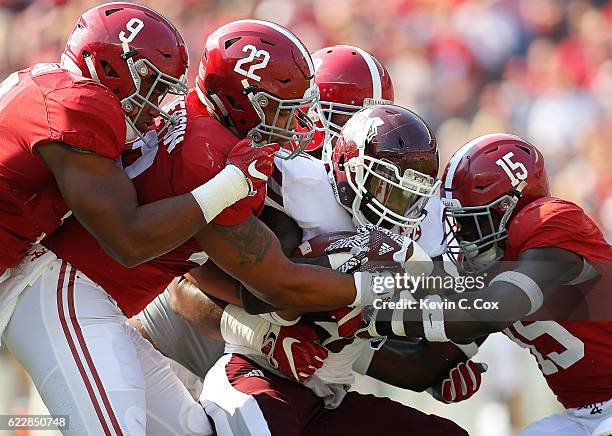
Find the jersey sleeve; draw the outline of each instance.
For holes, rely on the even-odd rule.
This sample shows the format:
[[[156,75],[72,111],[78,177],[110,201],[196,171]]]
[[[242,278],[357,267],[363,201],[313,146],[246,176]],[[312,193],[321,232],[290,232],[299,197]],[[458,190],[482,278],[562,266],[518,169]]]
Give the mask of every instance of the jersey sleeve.
[[[126,128],[124,114],[120,103],[107,89],[96,83],[89,81],[79,81],[70,86],[57,89],[46,95],[45,102],[49,132],[49,136],[31,144],[32,148],[46,142],[57,141],[65,143],[73,147],[113,159],[117,158],[125,148]]]
[[[252,216],[258,216],[263,208],[265,199],[265,193],[261,189],[255,196],[247,197],[235,203],[222,211],[213,221],[214,223],[225,226],[230,226],[239,224],[245,221]]]
[[[598,228],[579,206],[564,200],[553,198],[547,198],[535,202],[527,206],[512,220],[508,232],[508,249],[512,258],[516,258],[524,251],[535,248],[550,247],[557,247],[571,251],[583,257],[589,257],[591,250],[589,245],[595,240],[603,239]]]

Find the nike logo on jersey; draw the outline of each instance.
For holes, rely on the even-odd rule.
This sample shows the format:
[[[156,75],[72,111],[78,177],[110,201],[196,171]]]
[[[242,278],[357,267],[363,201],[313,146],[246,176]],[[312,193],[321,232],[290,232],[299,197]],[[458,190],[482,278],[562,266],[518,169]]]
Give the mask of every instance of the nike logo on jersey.
[[[299,380],[291,348],[293,344],[299,342],[297,338],[285,337],[282,342],[283,350],[286,356],[292,373],[295,379]]]
[[[263,180],[267,180],[268,178],[267,176],[256,169],[256,161],[252,161],[248,167],[248,173],[253,177]]]

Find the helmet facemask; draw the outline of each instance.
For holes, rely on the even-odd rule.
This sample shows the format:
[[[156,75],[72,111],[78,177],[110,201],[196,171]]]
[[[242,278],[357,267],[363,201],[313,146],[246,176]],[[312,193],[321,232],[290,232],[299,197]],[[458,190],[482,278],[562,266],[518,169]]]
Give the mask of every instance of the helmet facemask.
[[[390,228],[397,226],[401,231],[409,232],[421,223],[426,215],[424,208],[429,198],[435,195],[440,185],[440,181],[412,169],[406,169],[401,176],[397,166],[389,162],[364,155],[360,150],[360,156],[352,158],[346,163],[347,182],[356,195],[352,203],[351,210],[355,224],[361,226],[369,224]]]
[[[307,115],[317,108],[319,101],[319,88],[313,84],[304,94],[303,98],[291,99],[282,99],[264,91],[259,91],[247,94],[261,122],[249,131],[248,135],[254,142],[263,144],[274,143],[280,143],[285,151],[276,155],[280,158],[289,160],[294,158],[302,152],[312,140],[316,130],[314,121]]]
[[[188,91],[185,74],[178,79],[164,73],[148,60],[144,58],[134,61],[126,43],[123,43],[124,54],[134,85],[134,92],[120,101],[126,113],[126,123],[132,134],[128,134],[128,141],[139,138],[145,140],[144,136],[146,132],[137,127],[138,120],[145,110],[153,108],[165,122],[158,131],[158,135],[163,133],[173,121],[172,117],[161,108],[161,103],[167,94],[186,95]],[[147,90],[143,83],[145,78],[153,82]],[[156,102],[150,98],[155,94],[159,95]]]
[[[502,259],[505,253],[499,243],[507,238],[507,225],[518,201],[518,196],[507,194],[486,205],[478,206],[467,206],[463,207],[458,199],[441,199],[445,205],[445,217],[448,228],[446,240],[451,259],[460,270],[474,273],[481,272],[491,267],[493,263]]]

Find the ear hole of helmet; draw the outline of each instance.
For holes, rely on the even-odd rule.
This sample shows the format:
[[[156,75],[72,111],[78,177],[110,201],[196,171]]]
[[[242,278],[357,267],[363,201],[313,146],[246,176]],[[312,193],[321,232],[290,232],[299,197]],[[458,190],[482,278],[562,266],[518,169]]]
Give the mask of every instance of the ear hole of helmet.
[[[107,77],[115,78],[119,78],[120,76],[119,75],[106,60],[101,60],[100,63],[104,72]]]
[[[242,105],[241,105],[237,102],[235,100],[232,96],[228,95],[224,95],[225,99],[226,99],[233,110],[240,111],[244,111],[244,109]]]
[[[124,9],[122,8],[116,8],[114,9],[109,9],[105,11],[105,16],[109,16],[113,14],[122,10]]]
[[[225,41],[224,46],[224,47],[226,50],[241,39],[241,37],[234,37],[236,38],[232,38]]]

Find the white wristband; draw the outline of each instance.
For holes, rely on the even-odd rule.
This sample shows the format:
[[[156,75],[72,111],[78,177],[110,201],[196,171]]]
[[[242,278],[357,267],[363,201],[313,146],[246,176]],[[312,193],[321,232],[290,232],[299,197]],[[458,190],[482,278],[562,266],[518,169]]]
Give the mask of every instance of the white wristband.
[[[301,315],[292,320],[287,320],[283,318],[276,312],[267,313],[259,314],[260,317],[268,321],[273,324],[280,326],[291,326],[296,324],[301,320]]]
[[[245,177],[238,167],[228,164],[225,168],[209,181],[191,191],[192,194],[200,207],[208,224],[221,212],[225,209],[248,195],[249,191],[249,186]]]
[[[531,315],[542,306],[544,298],[542,291],[538,284],[530,277],[523,273],[516,271],[505,271],[494,277],[490,282],[490,284],[500,281],[508,282],[522,290],[530,300],[531,308],[527,315]]]
[[[392,314],[391,327],[393,334],[397,336],[406,336],[403,316],[405,308],[398,308],[393,310]],[[410,291],[403,290],[399,294],[399,302],[402,304],[408,304],[404,302],[412,301],[416,303],[416,300]]]
[[[431,342],[445,342],[449,341],[445,333],[444,318],[443,310],[440,304],[435,304],[433,308],[429,308],[429,303],[441,303],[441,297],[438,295],[429,295],[423,298],[428,301],[422,312],[423,327],[425,338]]]
[[[257,315],[251,315],[238,306],[232,305],[228,305],[223,312],[220,323],[221,334],[225,342],[230,344],[246,346],[258,352],[260,352],[265,336],[270,328],[270,323]]]
[[[392,274],[386,270],[379,273],[357,272],[353,274],[356,290],[356,297],[350,307],[373,305],[374,301],[380,299],[384,299],[393,294],[395,287]],[[387,285],[391,284],[393,282],[393,286],[389,288]]]

